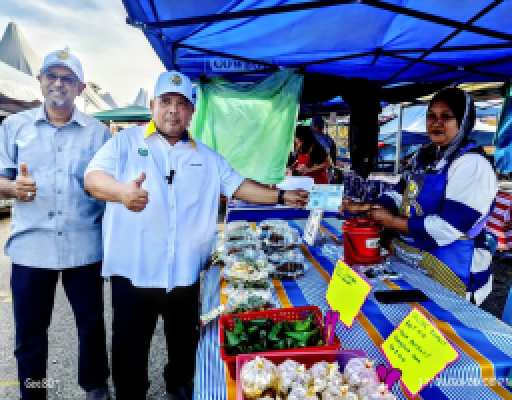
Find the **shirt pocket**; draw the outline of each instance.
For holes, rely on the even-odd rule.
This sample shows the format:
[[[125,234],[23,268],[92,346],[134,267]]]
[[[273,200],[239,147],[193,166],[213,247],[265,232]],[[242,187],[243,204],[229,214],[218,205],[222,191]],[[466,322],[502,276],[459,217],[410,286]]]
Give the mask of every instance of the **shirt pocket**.
[[[18,174],[20,163],[27,163],[29,175],[35,180],[37,189],[37,200],[53,197],[54,188],[55,154],[52,141],[39,134],[35,131],[30,130],[19,135],[15,142],[17,156],[16,159],[17,170],[14,174]]]
[[[206,163],[199,161],[190,161],[183,165],[181,169],[177,171],[174,179],[177,185],[177,200],[185,207],[192,207],[201,202],[208,201],[207,197],[211,195],[212,181],[213,177],[208,172]]]
[[[46,168],[49,160],[53,159],[48,155],[53,153],[52,148],[52,144],[47,141],[43,140],[41,136],[37,134],[37,132],[31,130],[22,134],[21,134],[16,138],[15,143],[17,158],[17,163],[18,167],[22,163],[26,163],[29,168],[29,172],[31,173],[38,168]]]

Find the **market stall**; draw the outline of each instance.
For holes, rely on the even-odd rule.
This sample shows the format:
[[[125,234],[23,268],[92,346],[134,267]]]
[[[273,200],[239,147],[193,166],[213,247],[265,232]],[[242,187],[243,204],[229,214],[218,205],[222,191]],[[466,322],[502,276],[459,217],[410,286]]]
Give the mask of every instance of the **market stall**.
[[[422,390],[418,398],[429,399],[474,399],[478,398],[493,399],[512,398],[512,394],[506,386],[506,380],[512,366],[512,328],[442,286],[422,272],[393,259],[385,265],[397,276],[386,279],[371,279],[372,292],[363,305],[352,326],[348,328],[338,323],[335,331],[343,349],[363,350],[367,357],[377,363],[387,363],[380,346],[414,307],[428,317],[459,353],[458,359],[441,372],[433,382]],[[299,248],[304,258],[305,271],[303,276],[292,279],[272,279],[273,299],[278,307],[295,307],[316,304],[324,313],[329,309],[325,295],[337,258],[342,253],[340,244],[342,220],[332,218],[323,219],[320,231],[322,236],[319,245],[311,246],[302,243]],[[221,358],[218,321],[214,320],[203,327],[196,360],[195,399],[236,399],[236,384]],[[205,272],[202,279],[202,314],[206,314],[227,300],[224,293],[226,282],[219,266],[214,265]],[[419,288],[428,296],[428,300],[420,303],[381,304],[375,298],[372,291],[385,289],[398,290]],[[290,227],[302,235],[306,219],[287,220]],[[393,394],[400,399],[410,398],[399,383],[393,386]]]

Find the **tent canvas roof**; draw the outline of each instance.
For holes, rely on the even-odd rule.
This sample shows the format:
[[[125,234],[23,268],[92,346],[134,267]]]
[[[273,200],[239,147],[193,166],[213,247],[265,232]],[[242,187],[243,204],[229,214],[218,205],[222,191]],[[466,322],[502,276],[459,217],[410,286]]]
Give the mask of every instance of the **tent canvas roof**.
[[[42,98],[38,81],[35,78],[24,73],[0,61],[0,94],[15,100],[25,101],[30,102],[36,100],[41,100]]]
[[[147,91],[143,88],[140,88],[138,93],[133,103],[134,106],[147,107],[148,107],[149,103],[148,99],[148,95]]]
[[[133,122],[138,121],[149,121],[151,118],[151,113],[149,109],[145,107],[135,106],[126,106],[128,107],[123,107],[95,113],[93,116],[101,121]]]
[[[38,73],[41,63],[40,59],[32,49],[18,27],[14,22],[10,22],[8,25],[0,42],[0,60],[18,70],[26,74],[34,76]]]
[[[39,71],[41,63],[39,56],[34,52],[21,32],[19,28],[14,22],[10,22],[8,25],[0,42],[0,61],[1,61],[21,73],[18,74],[8,73],[0,75],[0,81],[2,81],[5,90],[9,87],[12,94],[14,89],[18,84],[22,87],[17,90],[18,94],[22,92],[25,97],[30,97],[34,94],[29,94],[24,76],[35,76]],[[93,90],[88,85],[75,103],[79,109],[86,112],[93,112],[108,109],[109,105]],[[40,92],[39,86],[36,81],[37,87],[37,91]],[[40,99],[40,94],[35,98]],[[35,81],[34,77],[30,79]]]
[[[196,77],[200,75],[234,75],[242,73],[257,73],[282,67],[298,68],[306,73],[317,73],[348,78],[367,78],[383,85],[455,81],[462,82],[503,81],[512,76],[512,27],[506,15],[512,15],[512,1],[402,0],[340,1],[268,0],[213,0],[206,2],[171,2],[148,0],[123,0],[131,24],[141,28],[166,67],[170,69],[176,66],[183,72]]]

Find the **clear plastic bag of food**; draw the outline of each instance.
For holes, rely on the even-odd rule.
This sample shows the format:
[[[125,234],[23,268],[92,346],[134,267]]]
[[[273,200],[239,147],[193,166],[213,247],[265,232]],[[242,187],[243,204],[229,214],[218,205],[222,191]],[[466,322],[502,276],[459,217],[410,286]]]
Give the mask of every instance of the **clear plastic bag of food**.
[[[270,289],[235,289],[231,287],[226,289],[225,292],[227,295],[226,311],[232,313],[238,313],[250,311],[256,311],[268,309],[276,306],[272,296],[272,291]]]
[[[271,255],[269,255],[269,261],[274,267],[272,275],[282,278],[295,278],[303,275],[308,269],[308,265],[305,261],[303,254],[297,249],[279,253],[274,253]]]
[[[273,268],[265,261],[259,261],[255,262],[249,261],[234,261],[227,259],[223,272],[224,278],[230,281],[259,281],[268,279],[269,273],[273,271]]]
[[[296,230],[289,228],[286,229],[273,231],[267,237],[263,239],[263,249],[268,253],[279,251],[284,251],[293,249],[297,247],[301,242],[301,238],[299,234]]]
[[[229,256],[230,255],[234,255],[238,253],[243,253],[243,252],[251,249],[253,250],[257,250],[261,248],[261,244],[258,240],[252,239],[243,239],[245,240],[230,241],[226,241],[224,245],[224,249],[225,255]]]

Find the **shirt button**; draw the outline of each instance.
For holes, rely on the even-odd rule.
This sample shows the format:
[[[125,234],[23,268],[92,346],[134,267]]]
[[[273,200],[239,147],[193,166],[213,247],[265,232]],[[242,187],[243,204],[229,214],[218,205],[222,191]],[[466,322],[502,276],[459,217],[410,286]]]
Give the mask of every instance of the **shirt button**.
[[[57,194],[61,194],[62,192],[59,188],[57,191]]]
[[[62,236],[63,233],[59,231],[60,232],[57,232],[58,237],[59,236]]]
[[[48,213],[48,217],[51,218],[52,218],[56,215],[55,214],[53,211],[49,211]]]
[[[62,147],[60,146],[58,146],[57,150],[58,152],[62,152]]]

